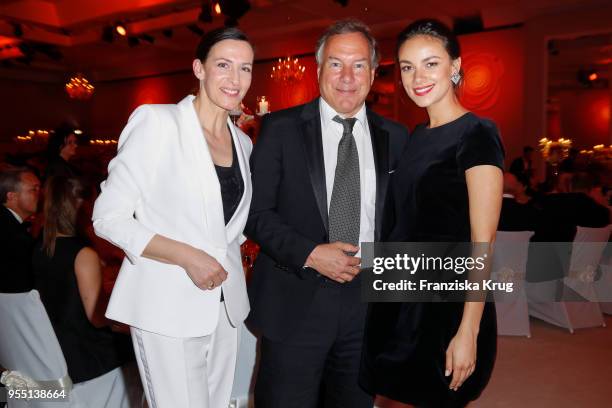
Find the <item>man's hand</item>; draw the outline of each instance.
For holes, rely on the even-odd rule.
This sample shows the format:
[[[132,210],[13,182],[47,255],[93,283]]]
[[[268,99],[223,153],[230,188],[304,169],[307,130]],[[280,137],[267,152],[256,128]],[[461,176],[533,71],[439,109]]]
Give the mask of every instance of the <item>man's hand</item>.
[[[323,244],[316,246],[307,259],[305,265],[316,270],[321,274],[331,279],[340,283],[351,282],[360,271],[360,258],[348,255],[346,253],[358,253],[359,247],[347,243],[339,242],[333,242],[335,243]]]

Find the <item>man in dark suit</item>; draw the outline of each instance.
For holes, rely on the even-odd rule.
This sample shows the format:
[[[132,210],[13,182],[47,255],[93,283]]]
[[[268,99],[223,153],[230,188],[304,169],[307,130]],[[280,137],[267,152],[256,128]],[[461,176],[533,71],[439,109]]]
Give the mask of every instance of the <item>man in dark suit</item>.
[[[371,86],[378,60],[375,41],[364,23],[347,20],[333,24],[319,40],[316,54],[321,97],[309,103],[265,116],[252,156],[253,198],[245,233],[261,246],[249,287],[251,306],[250,323],[262,332],[260,368],[255,389],[255,404],[259,407],[308,408],[320,405],[328,407],[372,408],[372,397],[359,388],[357,379],[367,304],[360,301],[360,264],[359,243],[378,240],[381,235],[383,205],[387,194],[390,173],[394,170],[408,135],[404,127],[379,116],[365,107],[365,100]]]
[[[610,210],[606,207],[601,205],[588,195],[594,186],[592,177],[586,173],[576,173],[572,176],[570,193],[557,193],[544,196],[540,203],[541,210],[539,220],[532,241],[537,242],[557,242],[566,244],[552,245],[541,244],[536,253],[531,247],[529,255],[527,269],[527,280],[532,282],[562,278],[569,263],[571,252],[571,244],[577,232],[577,226],[595,228],[604,227],[610,223]],[[551,251],[553,247],[559,248],[555,251]]]
[[[0,200],[2,204],[0,208],[0,261],[2,265],[0,279],[0,293],[14,293],[30,291],[33,287],[33,279],[31,271],[31,257],[34,241],[23,224],[26,219],[36,213],[40,187],[40,183],[37,177],[28,168],[10,168],[0,172]]]
[[[514,174],[510,173],[504,173],[504,192],[498,228],[499,231],[535,231],[536,225],[538,218],[538,212],[531,204],[522,204],[517,201],[516,196],[525,188],[518,180]]]
[[[610,223],[610,212],[608,208],[596,202],[589,194],[594,187],[593,178],[588,174],[581,171],[572,175],[571,186],[571,192],[551,194],[544,197],[541,202],[542,216],[534,237],[535,241],[569,242],[573,241],[578,226],[595,228],[604,227]]]
[[[522,156],[515,159],[512,162],[509,169],[509,172],[515,175],[519,181],[528,186],[530,185],[529,181],[533,174],[533,162],[532,158],[534,149],[530,146],[524,146]]]

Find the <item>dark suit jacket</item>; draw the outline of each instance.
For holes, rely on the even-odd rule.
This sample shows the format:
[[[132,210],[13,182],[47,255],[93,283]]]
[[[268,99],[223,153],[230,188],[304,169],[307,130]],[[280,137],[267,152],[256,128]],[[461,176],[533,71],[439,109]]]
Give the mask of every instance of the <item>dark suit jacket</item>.
[[[254,266],[254,271],[249,284],[249,296],[251,303],[250,323],[262,331],[265,336],[274,340],[282,340],[297,324],[308,309],[322,278],[315,270],[303,267],[308,256],[317,245],[328,242],[328,222],[327,199],[319,103],[318,98],[310,103],[264,116],[259,137],[251,157],[251,167],[253,182],[253,195],[249,217],[244,233],[262,247]],[[376,179],[375,239],[379,240],[381,235],[384,204],[388,188],[389,172],[395,168],[408,136],[407,130],[401,125],[381,117],[368,109],[367,116],[373,147]]]
[[[5,293],[14,293],[30,291],[33,287],[33,280],[31,268],[31,257],[34,244],[34,240],[26,230],[23,225],[18,222],[13,215],[4,205],[0,205],[0,292]]]
[[[587,195],[583,193],[560,193],[544,196],[541,201],[541,216],[533,241],[568,242],[573,241],[576,231],[577,226],[596,228],[608,225],[610,221],[610,214],[609,209],[599,204]]]
[[[530,241],[543,243],[551,242],[560,244],[538,244],[530,247],[527,266],[527,280],[532,282],[559,279],[564,276],[570,261],[571,251],[571,243],[574,239],[578,226],[595,228],[604,227],[610,223],[610,214],[608,208],[600,205],[584,193],[559,193],[544,196],[540,202],[541,210],[535,233]]]
[[[538,220],[538,212],[535,208],[528,204],[519,204],[514,198],[504,197],[503,199],[498,228],[499,231],[535,231]]]

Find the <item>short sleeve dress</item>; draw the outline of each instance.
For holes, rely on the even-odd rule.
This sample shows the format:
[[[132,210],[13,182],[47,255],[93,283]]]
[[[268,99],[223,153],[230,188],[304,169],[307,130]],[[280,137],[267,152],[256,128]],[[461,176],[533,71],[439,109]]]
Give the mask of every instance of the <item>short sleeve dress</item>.
[[[364,343],[360,382],[367,391],[419,406],[441,408],[462,407],[478,397],[488,382],[493,369],[496,352],[496,320],[494,304],[486,303],[478,338],[476,370],[457,391],[448,390],[451,378],[445,376],[445,351],[458,329],[463,313],[463,303],[415,303],[372,303],[369,308]],[[393,217],[394,228],[384,240],[391,242],[469,242],[471,238],[468,194],[465,171],[477,165],[492,165],[503,169],[504,151],[496,125],[492,122],[468,112],[455,120],[435,128],[419,125],[412,134],[392,181],[392,198],[387,205],[386,216]]]

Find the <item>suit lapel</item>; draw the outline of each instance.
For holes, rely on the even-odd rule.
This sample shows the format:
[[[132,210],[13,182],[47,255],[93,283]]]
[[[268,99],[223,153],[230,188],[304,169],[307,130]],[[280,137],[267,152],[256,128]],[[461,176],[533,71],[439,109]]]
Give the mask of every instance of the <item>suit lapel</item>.
[[[214,165],[193,104],[194,96],[188,96],[178,104],[182,115],[180,136],[185,146],[185,155],[199,189],[204,201],[204,214],[205,228],[203,233],[208,237],[207,241],[217,247],[226,248],[226,240],[218,239],[226,234],[224,221],[222,201],[219,183]]]
[[[304,106],[301,117],[303,121],[300,125],[305,152],[306,161],[311,182],[319,211],[326,231],[328,230],[327,194],[322,139],[321,121],[319,109],[319,100],[318,98]]]
[[[241,174],[243,180],[244,190],[240,202],[233,215],[226,227],[227,231],[227,242],[229,243],[234,241],[238,235],[242,233],[250,205],[252,192],[252,187],[250,177],[250,171],[247,153],[244,151],[248,148],[242,144],[244,143],[239,134],[240,130],[236,129],[236,128],[229,118],[228,121],[228,125],[230,129],[237,155]]]
[[[375,241],[379,241],[380,237],[384,207],[388,186],[389,178],[389,133],[380,126],[380,119],[372,112],[368,108],[367,112],[368,122],[372,143],[376,173],[376,194],[375,217]]]

